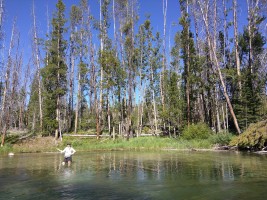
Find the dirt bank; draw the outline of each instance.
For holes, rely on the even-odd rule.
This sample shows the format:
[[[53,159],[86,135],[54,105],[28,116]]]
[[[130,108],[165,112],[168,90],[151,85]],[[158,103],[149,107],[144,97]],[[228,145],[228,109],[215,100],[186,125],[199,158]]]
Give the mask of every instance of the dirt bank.
[[[21,141],[13,145],[13,148],[14,152],[52,152],[56,151],[56,148],[59,147],[62,142],[59,140],[55,140],[55,138],[53,137],[34,137],[32,138],[28,138]]]

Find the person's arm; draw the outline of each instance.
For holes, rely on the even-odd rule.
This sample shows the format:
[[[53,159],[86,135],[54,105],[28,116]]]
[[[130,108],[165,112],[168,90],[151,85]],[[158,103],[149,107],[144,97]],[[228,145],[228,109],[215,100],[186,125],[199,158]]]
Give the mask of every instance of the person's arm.
[[[72,156],[76,151],[73,147],[71,150],[72,150],[71,153],[72,151]]]
[[[61,150],[57,148],[58,151],[60,151],[60,153],[64,153],[65,152],[65,148],[64,150]]]

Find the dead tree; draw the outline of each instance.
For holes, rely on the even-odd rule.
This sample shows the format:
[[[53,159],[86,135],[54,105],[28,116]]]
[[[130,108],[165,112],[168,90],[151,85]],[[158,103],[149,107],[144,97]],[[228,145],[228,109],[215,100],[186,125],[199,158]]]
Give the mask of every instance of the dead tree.
[[[233,9],[234,25],[234,36],[235,52],[236,69],[237,71],[238,83],[239,91],[239,95],[241,95],[242,88],[241,81],[240,63],[239,52],[238,35],[238,31],[237,14],[237,0],[233,0]]]
[[[1,146],[3,146],[5,141],[6,134],[9,127],[10,109],[10,95],[9,97],[10,91],[10,76],[12,64],[12,57],[11,53],[14,46],[14,42],[15,26],[15,22],[14,20],[12,29],[10,42],[8,54],[8,59],[6,67],[5,75],[4,80],[4,84],[2,101],[1,112],[1,131],[2,135]]]
[[[237,131],[239,134],[241,133],[236,116],[233,109],[230,99],[228,95],[225,83],[220,67],[218,58],[215,50],[214,43],[212,40],[212,36],[209,27],[208,15],[209,7],[208,3],[206,4],[199,0],[197,0],[197,3],[200,9],[206,32],[207,38],[208,42],[207,40],[209,51],[209,56],[212,63],[215,67],[217,72],[223,89],[223,93],[227,103],[232,117]]]
[[[40,53],[38,45],[38,41],[37,26],[36,22],[35,7],[33,3],[33,9],[32,13],[33,17],[33,47],[34,63],[36,67],[38,83],[38,93],[39,109],[40,125],[40,129],[42,132],[43,126],[43,113],[42,96],[42,90],[41,77],[40,73],[41,69],[40,62]]]

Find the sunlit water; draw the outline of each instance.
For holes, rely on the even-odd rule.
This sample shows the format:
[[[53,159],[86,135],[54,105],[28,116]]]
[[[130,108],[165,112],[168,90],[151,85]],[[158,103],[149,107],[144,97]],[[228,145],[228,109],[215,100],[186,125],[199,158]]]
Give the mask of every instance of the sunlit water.
[[[0,155],[0,199],[17,199],[21,200],[26,199],[95,199],[120,199],[124,200],[131,199],[144,199],[149,200],[160,199],[164,200],[171,199],[177,200],[182,199],[187,200],[194,199],[198,200],[205,199],[213,200],[220,199],[228,200],[265,199],[267,184],[267,156],[263,155],[229,152],[185,152],[173,151],[171,152],[78,152],[73,157],[74,162],[71,167],[63,166],[61,163],[63,159],[61,154],[54,153],[32,154],[16,154],[12,157],[5,155]]]

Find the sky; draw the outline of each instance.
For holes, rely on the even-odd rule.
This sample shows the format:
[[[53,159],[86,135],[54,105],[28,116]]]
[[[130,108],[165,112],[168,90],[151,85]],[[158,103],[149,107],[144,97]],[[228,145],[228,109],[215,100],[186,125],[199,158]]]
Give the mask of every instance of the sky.
[[[6,62],[11,35],[12,27],[14,20],[16,20],[16,30],[20,35],[20,51],[22,51],[23,57],[23,62],[21,80],[23,80],[25,76],[27,66],[30,62],[30,72],[29,76],[31,82],[36,69],[33,65],[32,58],[32,31],[33,19],[32,14],[33,2],[35,6],[36,19],[38,31],[38,37],[46,40],[47,26],[47,11],[49,18],[49,24],[51,23],[52,15],[55,12],[57,0],[4,0],[4,36],[5,40],[4,63]],[[151,22],[154,32],[159,31],[162,35],[163,29],[163,9],[162,11],[163,4],[162,0],[139,0],[139,11],[138,13],[140,18],[136,28],[145,21],[147,15],[150,15]],[[170,38],[174,37],[175,32],[177,32],[178,26],[171,26],[171,24],[177,24],[180,16],[179,0],[168,0],[167,11],[167,17],[166,38],[169,38],[169,31],[170,33]],[[88,0],[89,5],[93,16],[97,19],[99,19],[99,0]],[[63,0],[66,7],[65,16],[69,21],[70,10],[72,5],[79,5],[80,0]],[[94,38],[96,44],[99,44],[98,33],[95,33]],[[112,38],[113,36],[113,25],[112,23],[109,32]],[[44,59],[44,53],[41,48],[42,56],[40,57]]]
[[[50,17],[49,24],[51,20],[52,14],[55,10],[55,6],[58,0],[4,0],[5,14],[4,23],[5,45],[6,49],[9,45],[9,41],[10,39],[13,21],[16,19],[16,26],[17,30],[20,34],[20,46],[22,47],[24,56],[23,55],[24,64],[28,63],[31,56],[31,41],[32,35],[31,31],[32,27],[32,7],[34,2],[36,13],[36,17],[38,29],[38,37],[45,39],[45,35],[47,30],[47,10]],[[144,22],[147,15],[150,15],[152,26],[155,31],[163,32],[163,12],[162,8],[163,0],[139,0],[139,14],[140,18],[137,26]],[[175,34],[182,26],[174,26],[171,24],[177,24],[180,17],[180,13],[179,0],[168,0],[167,11],[167,23],[166,32],[167,46],[171,46],[168,43],[170,37],[171,44]],[[99,0],[88,0],[89,5],[93,15],[96,19],[99,19]],[[246,17],[239,17],[243,15],[246,16],[245,10],[245,0],[240,4],[238,15],[241,22],[239,27],[241,30],[246,22]],[[80,0],[62,0],[66,6],[66,17],[67,19],[72,5],[79,5]],[[110,34],[114,33],[113,32],[111,24]],[[168,53],[169,49],[167,47],[167,53]],[[98,35],[95,35],[96,40]],[[7,52],[5,50],[5,55]]]
[[[5,11],[4,26],[5,37],[6,39],[5,46],[8,47],[13,23],[16,19],[16,25],[17,29],[20,34],[20,44],[24,52],[24,60],[30,57],[31,51],[31,39],[32,35],[31,31],[32,27],[32,11],[33,1],[35,5],[36,17],[39,37],[44,38],[47,30],[47,9],[51,20],[52,13],[55,11],[55,6],[58,0],[4,0]],[[151,19],[152,25],[155,31],[163,32],[163,21],[162,0],[139,0],[140,8],[139,12],[140,16],[139,24],[145,21],[145,16],[149,14]],[[177,23],[180,16],[180,10],[178,0],[168,0],[167,20],[167,24]],[[99,0],[88,0],[90,7],[94,17],[98,19],[99,17]],[[78,5],[80,0],[63,0],[66,7],[66,16],[67,18],[70,11],[71,5]],[[172,31],[170,32],[174,32],[175,27],[172,26],[170,30],[170,24],[167,27],[167,32]],[[110,33],[114,33],[112,29],[110,29]]]

